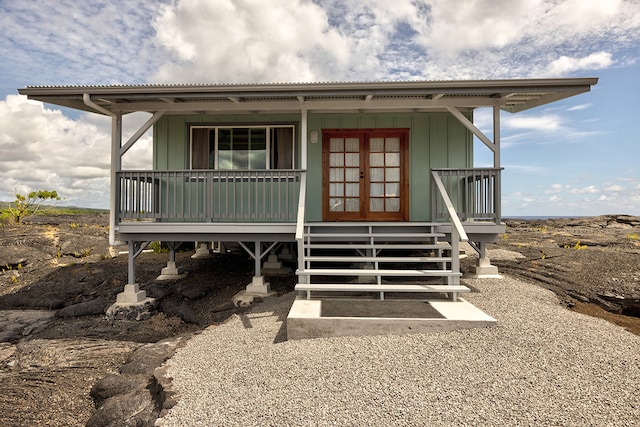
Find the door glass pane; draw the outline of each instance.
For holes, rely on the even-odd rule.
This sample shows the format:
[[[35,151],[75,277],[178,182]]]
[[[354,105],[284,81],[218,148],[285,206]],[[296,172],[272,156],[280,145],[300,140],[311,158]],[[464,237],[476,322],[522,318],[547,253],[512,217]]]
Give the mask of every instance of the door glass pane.
[[[344,139],[340,138],[331,138],[330,143],[330,151],[333,152],[343,152],[344,150]]]
[[[348,166],[359,166],[359,154],[355,153],[348,153],[346,154],[345,155],[345,165]]]
[[[334,167],[335,166],[344,166],[344,154],[342,153],[331,153],[330,156],[330,166]]]
[[[382,198],[371,198],[370,201],[370,211],[373,212],[383,212],[384,210],[384,199]]]
[[[330,195],[331,197],[335,197],[339,196],[340,197],[344,196],[344,185],[341,183],[337,184],[330,184]]]
[[[385,186],[385,196],[388,197],[394,197],[392,196],[398,197],[400,188],[399,183],[387,183]]]
[[[385,156],[386,166],[396,167],[400,166],[400,157],[399,153],[386,153]]]
[[[371,183],[370,186],[370,196],[375,197],[383,197],[384,195],[384,184],[382,183]]]
[[[347,138],[346,141],[346,147],[344,151],[349,152],[359,152],[359,138]]]
[[[373,167],[380,166],[384,166],[384,154],[382,153],[371,153],[370,156],[370,166]]]
[[[386,138],[386,151],[389,152],[399,152],[400,150],[400,139],[398,138]]]
[[[380,182],[384,181],[384,168],[371,168],[370,171],[370,181],[373,182]]]
[[[357,183],[355,184],[345,184],[346,192],[346,196],[351,197],[358,197],[359,195],[359,189],[360,185]]]
[[[359,200],[358,198],[347,198],[346,201],[346,211],[349,212],[358,212],[360,211]]]
[[[399,212],[400,210],[400,199],[398,198],[386,198],[385,201],[386,202],[385,207],[385,211],[388,212]]]
[[[387,168],[386,171],[386,181],[389,182],[399,182],[400,180],[400,169],[398,168]]]
[[[384,151],[384,139],[382,138],[371,138],[370,141],[370,151],[373,152],[380,152]]]
[[[345,170],[346,174],[345,179],[346,182],[358,182],[359,180],[359,174],[360,170],[357,168],[346,168]]]
[[[331,168],[330,171],[330,181],[334,182],[337,181],[344,181],[344,169],[340,168]]]
[[[344,211],[344,199],[340,198],[330,198],[330,211],[336,212],[340,212]]]

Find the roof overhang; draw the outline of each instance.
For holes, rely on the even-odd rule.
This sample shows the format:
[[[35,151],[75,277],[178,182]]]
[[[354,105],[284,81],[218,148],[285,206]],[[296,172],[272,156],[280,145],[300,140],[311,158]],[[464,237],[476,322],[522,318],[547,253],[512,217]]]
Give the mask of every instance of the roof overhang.
[[[162,110],[169,114],[298,112],[304,107],[309,112],[374,111],[443,111],[450,107],[466,110],[497,105],[504,111],[517,112],[543,105],[589,91],[597,82],[598,78],[564,78],[560,79],[536,79],[386,82],[255,84],[186,85],[76,86],[35,86],[19,89],[19,93],[31,99],[60,106],[92,112],[100,112],[83,102],[83,96],[88,95],[93,103],[107,110],[124,114],[139,111],[152,112]]]

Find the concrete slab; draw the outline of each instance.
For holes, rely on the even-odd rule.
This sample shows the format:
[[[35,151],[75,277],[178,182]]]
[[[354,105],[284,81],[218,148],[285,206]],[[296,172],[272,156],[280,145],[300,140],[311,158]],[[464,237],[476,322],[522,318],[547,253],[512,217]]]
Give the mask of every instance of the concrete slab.
[[[302,339],[341,336],[360,336],[415,333],[423,333],[435,331],[445,331],[468,328],[490,327],[495,324],[496,320],[462,298],[455,302],[444,300],[389,300],[381,301],[361,299],[341,299],[329,298],[309,300],[299,296],[294,302],[287,318],[287,339]]]

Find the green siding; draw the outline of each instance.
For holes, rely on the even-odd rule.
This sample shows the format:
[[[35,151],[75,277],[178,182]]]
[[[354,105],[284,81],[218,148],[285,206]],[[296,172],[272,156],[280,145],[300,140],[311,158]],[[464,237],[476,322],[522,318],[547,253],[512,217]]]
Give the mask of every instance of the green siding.
[[[320,136],[323,129],[380,128],[410,128],[410,162],[409,166],[410,186],[410,220],[415,221],[431,221],[431,182],[430,169],[435,168],[460,168],[473,166],[473,145],[471,133],[449,113],[391,113],[321,114],[309,113],[308,118],[308,131],[318,131]],[[270,123],[274,124],[297,123],[298,141],[300,116],[295,114],[272,115],[221,115],[217,116],[201,115],[164,117],[154,127],[154,167],[159,170],[186,169],[188,165],[188,140],[187,125],[195,123],[210,124],[227,124]],[[308,142],[307,193],[307,221],[320,221],[322,217],[322,154],[321,137],[317,143]],[[301,149],[296,148],[297,165],[299,165]]]

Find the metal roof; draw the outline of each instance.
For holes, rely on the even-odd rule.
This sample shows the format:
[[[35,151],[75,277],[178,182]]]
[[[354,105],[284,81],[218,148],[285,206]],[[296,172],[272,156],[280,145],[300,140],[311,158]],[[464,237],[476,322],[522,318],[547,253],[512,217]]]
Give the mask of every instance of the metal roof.
[[[87,111],[98,112],[83,101],[83,97],[88,95],[92,102],[110,111],[126,113],[137,111],[152,111],[165,110],[168,114],[241,112],[298,111],[304,106],[309,111],[424,111],[443,110],[447,107],[470,109],[498,104],[504,111],[517,112],[590,91],[591,86],[597,84],[598,78],[563,78],[557,79],[465,80],[451,81],[416,81],[299,83],[180,85],[108,85],[86,86],[31,86],[19,89],[19,93],[46,103]]]

